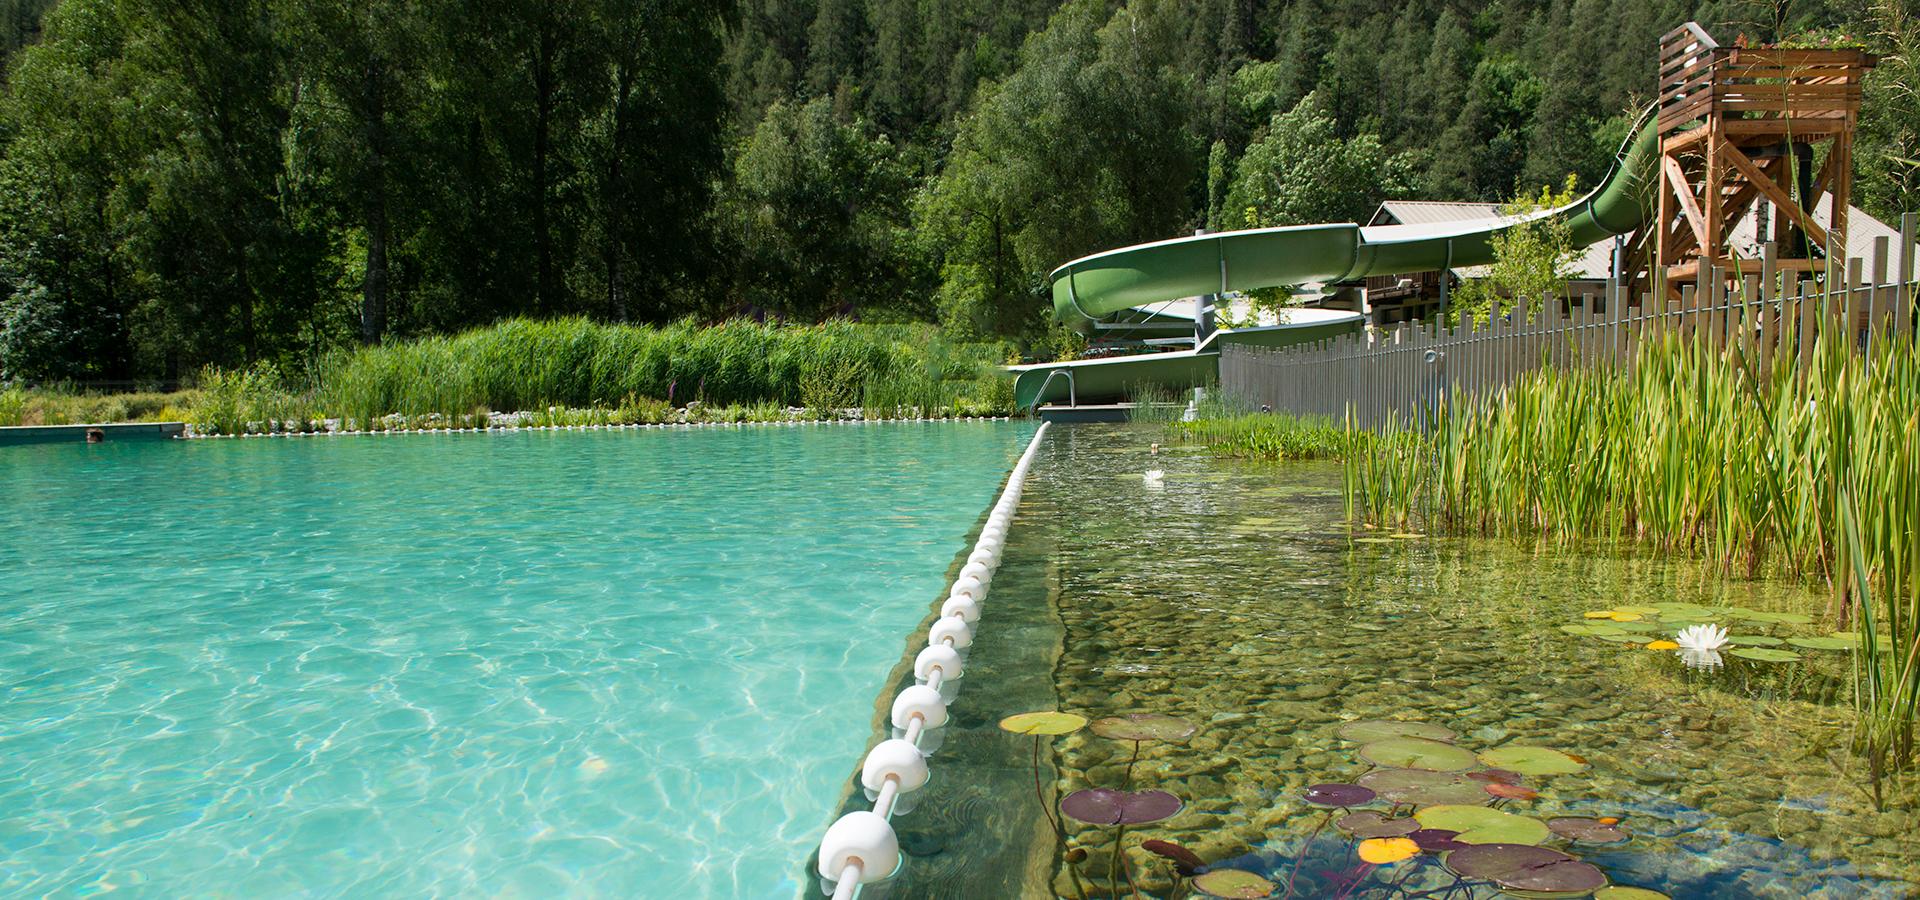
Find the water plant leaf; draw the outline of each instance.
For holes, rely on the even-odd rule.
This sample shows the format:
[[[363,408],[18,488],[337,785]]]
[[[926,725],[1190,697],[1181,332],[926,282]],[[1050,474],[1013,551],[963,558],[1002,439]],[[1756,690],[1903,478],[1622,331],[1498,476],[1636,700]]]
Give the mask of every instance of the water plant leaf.
[[[1645,638],[1635,634],[1619,631],[1596,633],[1593,636],[1601,640],[1614,643],[1633,644],[1642,642]]]
[[[1624,886],[1609,886],[1593,892],[1593,900],[1671,900],[1670,895],[1659,891],[1644,888]]]
[[[1539,796],[1538,792],[1525,786],[1509,784],[1497,781],[1484,784],[1483,789],[1485,793],[1497,798],[1522,801],[1535,799]]]
[[[1650,650],[1662,651],[1675,650],[1679,649],[1679,644],[1673,641],[1664,639],[1650,642],[1644,648]]]
[[[1186,720],[1162,714],[1144,713],[1097,719],[1092,722],[1090,728],[1097,735],[1111,739],[1133,741],[1157,740],[1182,741],[1196,732],[1197,726]]]
[[[1590,610],[1583,613],[1583,617],[1587,619],[1611,619],[1614,614],[1614,610]]]
[[[1424,827],[1458,831],[1455,839],[1465,844],[1537,844],[1547,839],[1552,833],[1545,823],[1537,819],[1483,806],[1465,805],[1438,805],[1416,811],[1414,818]]]
[[[1635,622],[1644,618],[1643,614],[1614,610],[1609,617],[1613,622]]]
[[[1489,766],[1508,769],[1523,775],[1542,776],[1569,774],[1586,768],[1585,764],[1569,754],[1548,748],[1530,746],[1510,745],[1484,751],[1479,754],[1479,760]]]
[[[1142,848],[1173,862],[1178,873],[1185,877],[1191,877],[1200,869],[1206,866],[1205,861],[1190,850],[1174,842],[1156,839],[1150,839],[1142,843]]]
[[[1652,621],[1622,621],[1611,623],[1612,628],[1622,631],[1642,633],[1649,633],[1664,632],[1670,630],[1672,626]]]
[[[1161,821],[1178,813],[1183,807],[1182,801],[1173,794],[1161,790],[1125,791],[1098,788],[1076,791],[1065,796],[1059,805],[1062,814],[1081,822],[1097,825],[1133,825]]]
[[[1391,802],[1422,806],[1446,804],[1472,804],[1484,802],[1486,794],[1479,778],[1485,774],[1479,772],[1457,773],[1395,768],[1379,768],[1363,775],[1356,781]]]
[[[1386,720],[1358,720],[1342,726],[1337,734],[1343,739],[1363,744],[1396,738],[1408,737],[1452,743],[1456,736],[1449,728],[1433,723]]]
[[[1358,752],[1363,759],[1380,766],[1437,771],[1461,771],[1476,766],[1476,759],[1471,751],[1450,744],[1419,738],[1393,738],[1363,745]]]
[[[1773,662],[1790,662],[1799,661],[1802,657],[1797,653],[1792,651],[1769,648],[1739,647],[1727,651],[1729,655],[1758,661]]]
[[[1197,876],[1193,882],[1194,888],[1209,896],[1239,900],[1252,900],[1269,896],[1277,889],[1278,885],[1254,873],[1233,869],[1214,869]]]
[[[1547,827],[1556,834],[1573,841],[1584,843],[1603,844],[1620,843],[1630,839],[1630,834],[1611,823],[1606,823],[1596,818],[1582,817],[1557,817],[1547,820]]]
[[[1422,828],[1405,835],[1417,844],[1424,852],[1441,853],[1469,846],[1456,840],[1458,833],[1447,829]]]
[[[1388,865],[1399,862],[1417,855],[1421,849],[1418,843],[1406,837],[1370,838],[1361,842],[1357,848],[1360,859],[1373,865]]]
[[[1057,736],[1075,732],[1087,724],[1087,718],[1075,714],[1055,711],[1039,711],[1013,715],[1002,719],[998,725],[1002,729],[1016,734]]]
[[[1382,813],[1373,811],[1362,811],[1352,813],[1337,820],[1335,824],[1342,832],[1358,838],[1392,837],[1410,834],[1420,829],[1420,823],[1412,817],[1391,818]]]
[[[1607,885],[1607,878],[1601,870],[1564,853],[1546,848],[1506,843],[1489,843],[1466,847],[1450,852],[1445,859],[1446,866],[1463,877],[1491,881],[1504,890],[1548,893],[1580,896]]]
[[[1755,646],[1777,646],[1784,642],[1780,638],[1764,635],[1743,635],[1730,635],[1727,642],[1734,645]]]
[[[1786,643],[1800,648],[1820,650],[1846,650],[1855,649],[1858,645],[1858,641],[1829,636],[1827,637],[1796,637],[1787,639]]]
[[[1744,616],[1747,620],[1758,622],[1774,624],[1804,625],[1809,624],[1813,621],[1812,616],[1798,613],[1778,612],[1757,612],[1749,610]]]
[[[1622,605],[1614,607],[1615,611],[1619,612],[1632,613],[1644,615],[1658,615],[1664,611],[1659,607],[1651,605]]]
[[[1466,773],[1466,778],[1485,783],[1498,782],[1507,784],[1524,786],[1524,779],[1519,773],[1508,770],[1496,768],[1491,768],[1480,771]]]
[[[1303,793],[1303,797],[1309,804],[1324,808],[1347,808],[1364,805],[1373,801],[1377,795],[1374,790],[1359,785],[1338,783],[1310,785]]]

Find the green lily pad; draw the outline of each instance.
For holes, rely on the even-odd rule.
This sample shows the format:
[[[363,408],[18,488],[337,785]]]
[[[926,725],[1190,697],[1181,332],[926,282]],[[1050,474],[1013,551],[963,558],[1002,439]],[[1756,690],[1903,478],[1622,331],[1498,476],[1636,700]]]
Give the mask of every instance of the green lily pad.
[[[1754,660],[1772,662],[1795,662],[1801,659],[1800,655],[1792,651],[1768,648],[1739,647],[1728,651],[1729,655]]]
[[[1074,714],[1055,711],[1042,711],[1018,714],[1004,718],[998,725],[1004,730],[1018,734],[1051,736],[1068,734],[1078,730],[1088,722],[1085,718]]]
[[[1735,645],[1754,646],[1777,646],[1783,643],[1782,639],[1775,637],[1763,635],[1733,635],[1728,638],[1728,643]]]
[[[1364,744],[1397,738],[1414,738],[1451,743],[1457,737],[1451,730],[1441,725],[1430,723],[1387,720],[1358,720],[1342,726],[1337,734],[1343,739]]]
[[[1861,636],[1858,632],[1848,631],[1834,631],[1827,636],[1848,641],[1857,646],[1861,640]]]
[[[1751,621],[1774,624],[1802,625],[1809,624],[1814,620],[1811,616],[1797,613],[1777,612],[1759,612],[1749,611],[1745,618]]]
[[[1690,614],[1705,614],[1709,612],[1709,608],[1700,604],[1683,602],[1664,601],[1648,604],[1648,607],[1663,615]]]
[[[1393,768],[1380,768],[1362,775],[1355,782],[1371,789],[1390,802],[1424,806],[1450,804],[1472,804],[1485,802],[1486,795],[1482,783],[1462,773]],[[1386,835],[1365,835],[1371,837]]]
[[[1393,818],[1382,813],[1371,811],[1362,811],[1349,814],[1336,821],[1336,827],[1342,832],[1357,838],[1365,839],[1402,836],[1412,833],[1421,827],[1417,820],[1409,817]]]
[[[1645,888],[1622,886],[1609,886],[1596,891],[1592,895],[1594,900],[1671,900],[1671,896],[1665,893]]]
[[[1157,740],[1180,741],[1190,737],[1197,729],[1194,724],[1186,720],[1171,716],[1147,713],[1103,718],[1092,722],[1091,729],[1096,735],[1111,739],[1133,741]]]
[[[1660,607],[1649,605],[1623,605],[1612,607],[1615,611],[1627,613],[1634,613],[1644,615],[1656,615],[1664,612]]]
[[[1672,626],[1666,623],[1646,621],[1613,622],[1614,628],[1629,632],[1642,633],[1652,633],[1663,632],[1671,630]]]
[[[1509,844],[1536,845],[1548,839],[1552,833],[1546,823],[1536,819],[1478,805],[1436,805],[1417,811],[1414,817],[1425,828],[1460,832],[1452,839],[1467,844]]]
[[[1842,638],[1830,637],[1796,637],[1787,639],[1787,643],[1800,648],[1820,650],[1850,650],[1858,647],[1858,641],[1850,641]]]
[[[1566,774],[1581,771],[1587,767],[1584,762],[1560,751],[1542,747],[1510,745],[1484,751],[1479,754],[1480,761],[1490,767],[1509,770],[1523,775],[1544,776]]]
[[[1592,633],[1592,636],[1604,641],[1615,643],[1629,644],[1645,642],[1645,638],[1639,634],[1618,630]]]
[[[1275,883],[1253,873],[1234,869],[1215,869],[1194,877],[1193,886],[1207,896],[1222,898],[1241,898],[1247,900],[1266,897],[1272,894],[1278,887]]]
[[[1373,742],[1362,746],[1358,752],[1361,757],[1376,765],[1395,768],[1418,769],[1433,771],[1460,771],[1476,766],[1476,756],[1470,751],[1450,744],[1418,738],[1404,737]]]

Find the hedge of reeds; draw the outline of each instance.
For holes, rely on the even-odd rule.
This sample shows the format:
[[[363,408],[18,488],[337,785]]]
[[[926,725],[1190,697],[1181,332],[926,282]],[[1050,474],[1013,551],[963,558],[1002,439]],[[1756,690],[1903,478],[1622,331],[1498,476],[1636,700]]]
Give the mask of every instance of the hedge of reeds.
[[[11,387],[0,389],[0,426],[89,424],[140,421],[182,421],[199,399],[198,391],[102,393]]]
[[[1911,339],[1881,340],[1864,352],[1821,336],[1808,366],[1783,365],[1764,375],[1755,361],[1671,336],[1643,346],[1630,370],[1540,370],[1506,390],[1450,403],[1429,421],[1371,432],[1348,430],[1343,452],[1347,500],[1354,516],[1377,524],[1449,532],[1571,540],[1610,536],[1720,560],[1730,573],[1748,575],[1774,569],[1832,587],[1835,624],[1862,633],[1859,742],[1876,772],[1915,764],[1914,723],[1920,688],[1920,433],[1920,355]]]
[[[389,414],[461,416],[477,410],[541,410],[549,407],[612,408],[631,398],[650,398],[675,406],[771,403],[823,411],[862,406],[890,413],[916,410],[926,415],[1003,415],[1012,411],[1011,387],[993,366],[1007,359],[1006,344],[955,344],[930,326],[874,326],[840,322],[811,326],[772,326],[739,319],[705,327],[686,321],[663,327],[602,324],[578,318],[539,321],[518,319],[459,334],[360,349],[329,359],[320,370],[316,405],[326,412],[361,422]]]
[[[1177,439],[1204,445],[1212,454],[1229,457],[1272,461],[1334,458],[1346,447],[1346,435],[1340,422],[1326,417],[1239,412],[1209,415],[1190,421],[1171,423]]]

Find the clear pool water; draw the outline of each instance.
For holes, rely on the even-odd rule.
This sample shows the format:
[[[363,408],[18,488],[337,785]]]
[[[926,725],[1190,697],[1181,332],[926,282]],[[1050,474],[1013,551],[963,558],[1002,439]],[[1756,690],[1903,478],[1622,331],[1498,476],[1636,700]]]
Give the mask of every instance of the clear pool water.
[[[807,855],[868,738],[876,695],[1032,426],[975,423],[64,445],[0,450],[0,896],[82,895],[114,889],[150,896],[794,896]]]

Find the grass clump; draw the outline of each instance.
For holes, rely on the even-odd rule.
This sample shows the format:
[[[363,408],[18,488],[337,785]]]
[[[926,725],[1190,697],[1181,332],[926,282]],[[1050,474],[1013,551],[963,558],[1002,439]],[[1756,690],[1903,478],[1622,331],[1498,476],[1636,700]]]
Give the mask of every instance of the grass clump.
[[[1334,458],[1345,448],[1345,431],[1339,422],[1328,417],[1254,412],[1242,412],[1237,414],[1205,416],[1191,421],[1173,423],[1171,427],[1178,440],[1202,444],[1214,455],[1238,458],[1275,461]]]
[[[1500,536],[1537,536],[1559,541],[1617,537],[1672,552],[1701,553],[1741,576],[1776,570],[1830,587],[1832,622],[1863,636],[1860,747],[1878,771],[1915,766],[1915,718],[1920,709],[1920,441],[1920,354],[1911,338],[1879,339],[1866,351],[1822,333],[1806,366],[1780,365],[1763,374],[1757,359],[1671,336],[1644,345],[1629,370],[1535,371],[1505,390],[1453,402],[1427,422],[1395,424],[1373,434],[1350,429],[1344,452],[1347,502],[1355,517],[1381,526]]]

